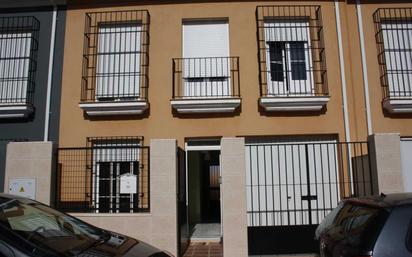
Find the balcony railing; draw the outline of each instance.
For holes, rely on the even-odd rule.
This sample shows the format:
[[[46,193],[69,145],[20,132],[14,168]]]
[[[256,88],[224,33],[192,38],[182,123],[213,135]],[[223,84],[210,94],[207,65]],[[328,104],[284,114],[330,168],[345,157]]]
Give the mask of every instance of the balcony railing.
[[[148,74],[149,56],[149,32],[150,16],[147,10],[134,10],[130,11],[102,12],[86,13],[84,44],[83,67],[81,102],[94,102],[147,101]]]
[[[240,98],[239,67],[239,57],[206,57],[202,58],[173,58],[173,99],[215,99],[236,98]]]
[[[21,104],[32,105],[35,80],[35,74],[37,63],[38,37],[40,23],[35,17],[29,16],[23,16],[19,17],[4,17],[0,18],[0,105],[14,105]]]
[[[70,148],[59,148],[57,155],[57,188],[56,205],[58,209],[69,212],[115,213],[131,213],[148,212],[150,209],[149,180],[150,176],[149,163],[149,148],[141,146],[123,144],[123,145],[102,144],[98,143],[92,147]]]

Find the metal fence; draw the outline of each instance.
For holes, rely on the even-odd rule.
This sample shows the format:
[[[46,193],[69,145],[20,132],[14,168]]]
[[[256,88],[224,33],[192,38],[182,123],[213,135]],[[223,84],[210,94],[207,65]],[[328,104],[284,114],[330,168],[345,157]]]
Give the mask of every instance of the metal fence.
[[[384,98],[396,99],[399,98],[412,98],[412,12],[412,8],[380,8],[375,12],[373,16],[375,24],[375,36],[378,47],[378,59],[380,67],[380,79],[383,90],[383,94]]]
[[[32,104],[35,79],[35,72],[37,68],[37,60],[38,38],[40,23],[35,17],[29,16],[22,16],[18,17],[1,17],[0,20],[0,104]]]
[[[270,226],[294,226],[319,224],[324,217],[344,198],[350,197],[370,195],[374,193],[370,166],[369,151],[367,142],[341,142],[332,141],[328,142],[279,143],[255,144],[247,144],[246,148],[247,182],[247,218],[249,227]]]
[[[85,102],[106,101],[138,101],[147,100],[148,75],[149,55],[149,32],[150,16],[147,10],[132,10],[130,11],[96,12],[86,14],[84,43],[83,66],[81,101]]]
[[[132,144],[126,145],[97,144],[92,147],[74,148],[59,148],[57,154],[57,191],[56,204],[57,208],[64,211],[73,212],[114,213],[127,213],[148,212],[150,209],[150,188],[149,147],[137,146]]]
[[[240,97],[239,57],[207,57],[203,58],[173,58],[173,99],[206,99],[225,98]]]
[[[296,96],[300,97],[311,96],[318,96],[328,95],[328,91],[326,73],[326,64],[323,33],[321,7],[312,5],[292,6],[285,6],[258,6],[256,10],[257,34],[261,92],[261,96],[268,97],[280,97]]]

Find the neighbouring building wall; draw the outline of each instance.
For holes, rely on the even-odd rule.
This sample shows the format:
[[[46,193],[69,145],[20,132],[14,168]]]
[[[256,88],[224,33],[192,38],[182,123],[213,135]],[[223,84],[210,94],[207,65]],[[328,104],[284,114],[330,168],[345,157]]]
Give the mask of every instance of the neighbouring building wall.
[[[401,137],[412,135],[412,114],[390,114],[385,111],[382,106],[382,102],[384,97],[383,88],[381,82],[381,74],[378,56],[379,52],[378,45],[376,41],[377,35],[373,14],[380,8],[411,8],[412,6],[409,1],[384,1],[363,0],[361,1],[362,23],[364,34],[367,74],[369,85],[370,107],[371,113],[372,133],[400,133]],[[365,115],[366,115],[364,95],[364,88],[362,67],[360,39],[359,34],[355,1],[345,4],[341,3],[342,13],[342,24],[343,30],[345,59],[348,82],[349,109],[351,110],[351,122],[359,128],[352,127],[353,133],[357,133],[364,137],[367,131]],[[406,14],[410,11],[405,11],[401,12]]]
[[[6,146],[8,142],[16,140],[43,141],[44,136],[45,116],[48,70],[50,46],[50,40],[52,24],[52,7],[43,7],[36,10],[27,9],[21,10],[0,10],[0,17],[33,16],[39,21],[40,25],[39,30],[37,58],[37,66],[35,74],[34,94],[33,103],[35,109],[33,115],[27,118],[15,119],[0,119],[0,192],[3,191],[5,166]],[[60,111],[60,90],[62,69],[66,12],[64,9],[59,9],[57,18],[54,62],[53,69],[53,76],[51,96],[50,121],[49,132],[49,140],[55,142],[58,140],[58,134]]]

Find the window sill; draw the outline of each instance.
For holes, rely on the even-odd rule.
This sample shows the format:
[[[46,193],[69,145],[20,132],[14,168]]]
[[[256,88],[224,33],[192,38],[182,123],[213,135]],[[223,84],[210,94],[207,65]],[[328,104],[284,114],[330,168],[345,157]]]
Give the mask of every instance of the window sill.
[[[34,110],[33,106],[31,104],[23,103],[0,103],[0,118],[25,118],[29,116]]]
[[[110,102],[81,102],[78,106],[82,109],[90,116],[99,116],[122,115],[139,115],[145,112],[146,109],[148,109],[148,101],[132,101],[130,102],[112,101]]]
[[[171,100],[171,106],[179,113],[187,114],[188,113],[230,113],[234,112],[239,107],[241,103],[241,99],[239,98],[205,99],[188,99],[175,99]]]
[[[304,97],[261,97],[259,100],[259,105],[269,112],[287,112],[308,111],[321,111],[323,107],[327,104],[330,98],[329,96],[308,96]]]
[[[404,97],[406,98],[388,99],[384,99],[383,102],[383,108],[390,113],[396,114],[401,113],[412,113],[412,97]]]

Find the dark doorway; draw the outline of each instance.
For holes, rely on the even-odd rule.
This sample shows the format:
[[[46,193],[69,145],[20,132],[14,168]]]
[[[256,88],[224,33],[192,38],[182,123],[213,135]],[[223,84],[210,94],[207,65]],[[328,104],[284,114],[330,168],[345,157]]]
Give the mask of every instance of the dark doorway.
[[[220,175],[219,156],[219,151],[206,151],[208,152],[202,153],[203,157],[203,168],[201,169],[202,177],[202,191],[203,189],[201,205],[202,203],[202,216],[201,223],[220,223],[220,188],[219,179]]]
[[[220,151],[214,150],[209,150],[205,151],[188,151],[187,158],[188,177],[189,221],[192,239],[200,239],[220,238],[221,230],[220,226],[221,220],[220,197]]]

